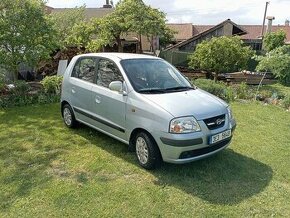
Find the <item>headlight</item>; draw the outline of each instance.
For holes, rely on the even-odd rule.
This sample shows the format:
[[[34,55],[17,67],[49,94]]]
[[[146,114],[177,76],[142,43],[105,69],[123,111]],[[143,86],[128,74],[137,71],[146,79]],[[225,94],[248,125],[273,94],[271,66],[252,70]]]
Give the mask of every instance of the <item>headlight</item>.
[[[227,109],[230,121],[232,118],[233,120],[233,114],[230,106],[228,106]]]
[[[172,133],[187,133],[196,132],[201,130],[199,125],[197,121],[194,117],[190,116],[191,117],[182,117],[173,119],[170,123],[170,127],[169,132]]]

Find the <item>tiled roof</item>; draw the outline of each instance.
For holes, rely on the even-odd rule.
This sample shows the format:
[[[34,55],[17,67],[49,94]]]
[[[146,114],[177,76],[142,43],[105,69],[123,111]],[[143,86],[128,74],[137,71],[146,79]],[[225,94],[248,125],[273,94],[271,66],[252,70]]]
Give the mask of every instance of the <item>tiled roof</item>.
[[[85,8],[85,16],[88,20],[92,18],[99,18],[103,17],[108,14],[113,12],[114,9],[112,8]],[[72,8],[54,8],[52,11],[52,13],[59,13],[70,10],[75,10]]]
[[[214,27],[214,25],[193,25],[193,36],[197,35],[210,29]]]
[[[186,23],[182,24],[167,24],[167,27],[177,32],[174,34],[174,38],[179,42],[188,39],[192,37],[193,29],[193,25],[190,23]]]
[[[241,38],[244,39],[256,39],[260,37],[261,36],[262,26],[263,25],[241,25],[241,27],[242,27],[246,30],[248,34],[242,36]],[[286,42],[289,43],[290,43],[290,26],[278,25],[273,25],[272,28],[272,32],[275,32],[279,30],[284,30],[286,34]],[[267,27],[265,25],[265,29],[264,31],[266,32]]]
[[[176,31],[179,31],[178,27],[182,29],[177,35],[178,35],[178,39],[188,39],[199,34],[204,32],[214,27],[216,25],[192,25],[192,33],[191,37],[189,32],[191,28],[189,28],[189,24],[170,24],[169,27]],[[247,34],[241,36],[242,39],[257,39],[261,36],[262,26],[263,25],[239,25],[241,28],[247,32]],[[286,33],[286,43],[290,43],[290,26],[278,25],[273,25],[272,28],[272,32],[275,32],[281,29],[285,31]],[[265,34],[266,32],[267,27],[265,24]],[[183,28],[188,28],[188,31],[187,31]]]
[[[226,20],[214,26],[206,26],[206,28],[202,29],[196,29],[196,31],[202,31],[197,33],[199,34],[193,35],[193,30],[192,33],[193,36],[187,39],[169,47],[164,50],[168,50],[176,48],[179,48],[195,40],[200,37],[202,37],[202,35],[206,35],[216,30],[221,27],[222,27],[228,23],[232,24],[233,26],[237,28],[237,30],[238,30],[236,34],[241,35],[246,34],[245,30],[241,27],[236,24],[229,19]],[[207,30],[204,30],[205,29]]]
[[[257,39],[261,37],[262,25],[238,25],[242,28],[248,33],[246,34],[241,36],[242,39]],[[283,30],[286,32],[286,42],[289,43],[290,43],[290,26],[278,25],[273,25],[272,28],[272,32],[275,32],[282,29]],[[215,25],[193,25],[193,36],[196,35],[197,35],[213,27]],[[264,32],[266,33],[267,26],[265,24],[265,27]]]

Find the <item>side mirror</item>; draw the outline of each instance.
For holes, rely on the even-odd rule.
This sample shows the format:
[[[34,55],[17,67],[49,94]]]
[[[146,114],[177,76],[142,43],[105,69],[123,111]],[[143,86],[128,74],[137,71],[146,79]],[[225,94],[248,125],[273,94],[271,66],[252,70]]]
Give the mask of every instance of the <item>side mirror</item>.
[[[113,91],[116,91],[120,93],[123,93],[123,83],[120,81],[114,81],[109,84],[109,89]]]

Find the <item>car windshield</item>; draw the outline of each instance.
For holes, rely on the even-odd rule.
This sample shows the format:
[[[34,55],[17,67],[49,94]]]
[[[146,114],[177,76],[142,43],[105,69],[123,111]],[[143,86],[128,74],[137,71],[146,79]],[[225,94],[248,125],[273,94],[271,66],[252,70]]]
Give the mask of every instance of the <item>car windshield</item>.
[[[193,89],[190,84],[176,69],[166,62],[160,59],[129,59],[121,61],[122,66],[130,81],[133,87],[136,91],[140,93],[155,94],[173,92],[178,92]]]

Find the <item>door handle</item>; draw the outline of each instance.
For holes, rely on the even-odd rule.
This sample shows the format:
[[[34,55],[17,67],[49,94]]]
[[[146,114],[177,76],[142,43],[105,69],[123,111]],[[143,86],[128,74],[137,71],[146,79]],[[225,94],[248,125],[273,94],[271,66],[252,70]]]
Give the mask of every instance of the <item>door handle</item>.
[[[101,97],[99,96],[95,96],[95,101],[97,104],[101,103]]]

